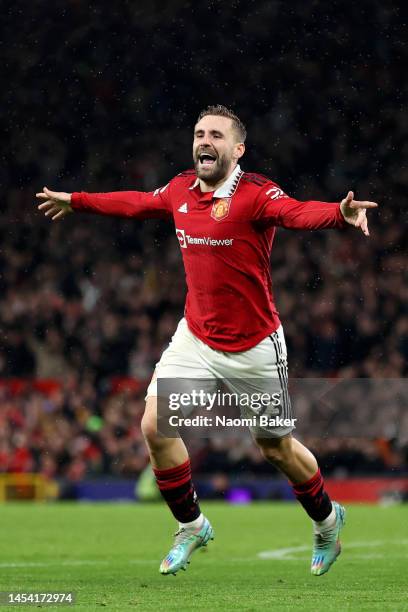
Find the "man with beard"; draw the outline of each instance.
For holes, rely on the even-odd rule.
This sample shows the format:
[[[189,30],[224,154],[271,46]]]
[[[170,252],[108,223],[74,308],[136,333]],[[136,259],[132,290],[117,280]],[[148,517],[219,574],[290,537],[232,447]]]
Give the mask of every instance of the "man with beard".
[[[281,391],[280,415],[285,417],[285,425],[251,427],[253,436],[265,459],[275,465],[290,481],[295,495],[313,521],[314,541],[311,570],[314,575],[325,574],[340,552],[339,534],[344,523],[344,508],[328,497],[315,457],[292,434],[290,399],[287,390],[287,356],[284,336],[272,295],[269,259],[276,227],[303,229],[342,228],[349,224],[369,235],[365,209],[377,207],[374,202],[355,201],[352,191],[339,203],[311,201],[301,202],[287,196],[278,185],[262,175],[243,172],[238,164],[245,151],[246,130],[239,118],[223,105],[209,107],[200,114],[194,129],[193,156],[195,169],[180,173],[165,186],[152,192],[74,193],[53,192],[45,187],[36,197],[44,201],[38,207],[54,220],[74,211],[139,218],[161,217],[174,220],[184,264],[188,290],[184,317],[180,322],[169,346],[162,355],[148,389],[142,427],[158,487],[179,525],[174,544],[160,566],[161,574],[173,574],[185,568],[193,551],[207,544],[213,537],[213,530],[207,518],[202,515],[192,481],[189,454],[181,437],[163,437],[157,430],[157,379],[234,379],[240,393],[239,380],[276,380]]]

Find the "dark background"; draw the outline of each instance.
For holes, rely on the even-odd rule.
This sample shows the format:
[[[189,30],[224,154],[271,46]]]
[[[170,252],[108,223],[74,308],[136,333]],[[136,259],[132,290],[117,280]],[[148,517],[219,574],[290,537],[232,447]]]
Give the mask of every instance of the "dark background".
[[[15,2],[2,4],[0,118],[3,140],[0,178],[2,185],[0,273],[0,376],[4,380],[24,379],[23,387],[0,386],[0,470],[41,472],[74,480],[92,474],[138,475],[147,462],[138,424],[144,407],[142,389],[111,395],[117,376],[146,381],[182,315],[185,290],[179,250],[170,225],[72,215],[60,223],[51,224],[37,211],[34,194],[44,186],[64,191],[150,190],[164,184],[178,172],[191,166],[192,127],[200,110],[208,104],[220,103],[232,107],[248,127],[247,151],[241,167],[267,175],[297,199],[341,200],[351,188],[358,198],[379,201],[380,209],[370,214],[371,237],[367,239],[358,231],[297,233],[279,230],[271,261],[274,288],[286,335],[291,376],[401,378],[407,374],[408,343],[406,230],[407,138],[408,130],[406,68],[408,56],[405,12],[394,2],[211,2],[89,3],[78,0],[59,2]],[[398,427],[385,425],[377,439],[308,440],[328,471],[398,473],[407,469],[408,418]],[[195,460],[200,471],[272,470],[261,463],[257,451],[247,444],[235,455],[226,443],[211,441],[196,451]],[[40,391],[31,384],[38,379],[58,380],[60,387]],[[370,420],[370,405],[357,406]]]

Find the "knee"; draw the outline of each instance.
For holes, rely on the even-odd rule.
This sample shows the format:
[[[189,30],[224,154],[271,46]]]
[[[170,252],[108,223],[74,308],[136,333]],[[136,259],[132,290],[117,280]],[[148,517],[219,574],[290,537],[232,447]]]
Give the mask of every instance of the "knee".
[[[152,441],[157,437],[157,418],[149,413],[145,412],[142,418],[141,425],[142,433],[147,442]]]
[[[285,438],[257,440],[257,444],[264,458],[278,468],[285,465],[290,461],[292,454],[292,440],[289,436]]]
[[[151,451],[159,451],[168,446],[172,439],[165,437],[158,432],[157,425],[157,408],[155,403],[150,397],[147,402],[145,411],[141,421],[141,430],[147,445]]]
[[[146,407],[141,423],[141,430],[144,437],[146,441],[149,446],[156,446],[160,443],[159,440],[159,436],[157,430],[157,412],[156,407],[149,397]]]

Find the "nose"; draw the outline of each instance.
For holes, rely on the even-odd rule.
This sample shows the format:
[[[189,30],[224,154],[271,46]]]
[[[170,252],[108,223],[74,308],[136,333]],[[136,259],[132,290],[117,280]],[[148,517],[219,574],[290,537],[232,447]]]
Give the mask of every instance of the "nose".
[[[211,146],[211,142],[209,134],[204,134],[201,141],[201,146]]]

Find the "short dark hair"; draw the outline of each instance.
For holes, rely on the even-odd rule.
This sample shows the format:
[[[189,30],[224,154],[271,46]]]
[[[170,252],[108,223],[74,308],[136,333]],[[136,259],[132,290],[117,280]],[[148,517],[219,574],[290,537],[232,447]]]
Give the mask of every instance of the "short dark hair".
[[[233,127],[237,134],[239,142],[245,142],[246,137],[247,133],[245,126],[235,113],[230,109],[220,104],[215,105],[210,105],[205,109],[201,111],[197,119],[197,123],[204,117],[208,115],[225,117],[231,119],[233,124]]]

